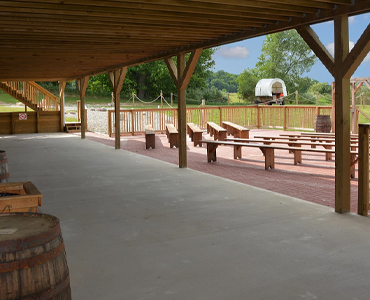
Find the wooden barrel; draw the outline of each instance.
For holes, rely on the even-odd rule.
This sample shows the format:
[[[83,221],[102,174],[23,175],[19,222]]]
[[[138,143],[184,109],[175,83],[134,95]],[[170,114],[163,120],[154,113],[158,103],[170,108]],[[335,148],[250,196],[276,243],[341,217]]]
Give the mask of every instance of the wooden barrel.
[[[9,175],[8,164],[6,154],[6,152],[2,150],[0,150],[0,183],[7,183],[8,181]]]
[[[56,299],[58,300],[71,299],[71,294],[69,278],[69,272],[66,260],[65,250],[60,228],[59,221],[56,217],[50,215],[34,213],[9,213],[0,215],[0,299]]]
[[[331,132],[331,122],[330,115],[317,115],[315,121],[315,130],[316,132],[329,133]]]

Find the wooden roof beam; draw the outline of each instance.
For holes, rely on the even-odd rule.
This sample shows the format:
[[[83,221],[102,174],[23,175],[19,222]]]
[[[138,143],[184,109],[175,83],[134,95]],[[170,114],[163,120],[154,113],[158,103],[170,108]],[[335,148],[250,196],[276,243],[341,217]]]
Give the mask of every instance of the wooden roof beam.
[[[332,56],[323,44],[322,44],[317,35],[314,31],[309,25],[304,25],[306,26],[300,26],[296,28],[297,31],[300,35],[305,41],[311,49],[324,65],[330,73],[334,76],[334,59]]]
[[[370,50],[370,24],[369,24],[350,52],[347,56],[343,63],[343,69],[344,73],[343,76],[347,78],[347,77],[351,77],[361,63],[369,52]]]

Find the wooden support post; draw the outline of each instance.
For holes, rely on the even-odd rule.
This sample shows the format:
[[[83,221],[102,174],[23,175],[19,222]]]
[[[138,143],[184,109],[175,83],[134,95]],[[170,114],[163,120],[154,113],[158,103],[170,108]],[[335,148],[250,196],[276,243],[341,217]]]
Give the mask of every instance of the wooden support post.
[[[335,53],[335,59],[334,63],[335,67],[335,99],[336,103],[335,108],[335,168],[335,211],[341,213],[349,212],[350,210],[350,152],[350,77],[345,77],[343,73],[343,62],[346,58],[349,52],[349,41],[348,16],[334,17],[334,31]]]
[[[364,91],[361,95],[361,100],[363,108],[364,110],[365,108],[364,95]]]
[[[351,126],[352,134],[358,133],[357,132],[357,126],[356,101],[356,90],[355,83],[351,83],[351,92],[352,100],[351,117]]]
[[[181,53],[177,55],[177,67],[172,58],[164,58],[165,62],[169,70],[171,76],[177,88],[178,94],[178,121],[179,143],[179,168],[187,168],[186,137],[186,120],[187,122],[186,113],[186,89],[189,83],[191,77],[193,73],[197,62],[202,52],[202,49],[198,49],[190,53],[191,54],[187,63],[185,60],[185,53]]]
[[[184,90],[179,83],[178,90],[178,120],[179,142],[179,168],[186,168],[187,166],[186,140],[186,86]],[[177,75],[179,79],[182,78],[185,71],[186,64],[185,57],[185,53],[182,53],[177,56]]]
[[[113,94],[115,106],[115,149],[120,149],[120,93],[122,88],[123,82],[125,78],[127,70],[127,66],[123,68],[108,72],[108,76],[113,90]]]
[[[294,92],[296,93],[296,105],[298,105],[298,98],[299,100],[298,95],[298,91]]]
[[[59,94],[60,112],[60,131],[63,132],[64,130],[65,121],[65,117],[64,94],[66,83],[67,82],[59,82]]]
[[[335,101],[333,103],[335,130],[335,179],[335,211],[342,213],[350,211],[350,185],[351,165],[349,157],[351,157],[350,148],[350,78],[366,56],[370,50],[370,23],[367,27],[349,54],[348,14],[334,17],[334,34],[335,56],[334,60],[328,51],[319,40],[317,36],[310,27],[306,25],[297,27],[298,32],[325,66],[335,79],[334,92]]]
[[[89,77],[84,77],[76,80],[76,84],[78,88],[80,96],[81,106],[80,112],[81,116],[81,139],[85,139],[86,124],[85,119],[85,95]]]
[[[358,160],[358,214],[360,215],[367,216],[369,208],[369,132],[370,124],[359,124],[359,137]]]
[[[332,82],[332,111],[332,132],[335,133],[335,82]]]

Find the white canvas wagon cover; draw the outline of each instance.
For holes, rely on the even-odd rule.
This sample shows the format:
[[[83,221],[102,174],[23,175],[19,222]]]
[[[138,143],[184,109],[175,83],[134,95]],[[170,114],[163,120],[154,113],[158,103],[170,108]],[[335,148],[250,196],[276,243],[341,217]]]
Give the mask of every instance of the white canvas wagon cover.
[[[275,79],[261,79],[257,84],[255,88],[255,96],[268,96],[272,97],[274,92],[274,94],[281,93],[285,96],[287,95],[286,87],[284,81],[278,78],[273,78]]]

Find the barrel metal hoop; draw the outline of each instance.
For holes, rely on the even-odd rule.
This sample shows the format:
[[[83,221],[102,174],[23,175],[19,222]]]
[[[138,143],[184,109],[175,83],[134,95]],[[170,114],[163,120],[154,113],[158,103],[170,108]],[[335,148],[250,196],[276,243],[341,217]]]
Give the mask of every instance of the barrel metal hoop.
[[[12,252],[24,250],[32,248],[38,246],[43,245],[55,239],[56,237],[61,236],[61,230],[58,218],[54,217],[50,215],[45,214],[42,216],[53,220],[56,222],[55,226],[51,228],[47,231],[41,234],[34,236],[27,237],[18,239],[0,241],[0,253]],[[40,217],[40,214],[25,213],[25,215],[32,217]],[[4,213],[0,215],[9,215]]]
[[[62,243],[57,247],[47,252],[43,253],[39,255],[28,258],[22,260],[5,263],[1,263],[0,266],[0,273],[9,273],[18,270],[30,268],[35,266],[40,265],[52,260],[53,259],[61,254],[65,250],[64,243]]]
[[[58,294],[62,293],[65,289],[69,288],[70,282],[69,274],[67,274],[66,278],[57,285],[52,289],[48,289],[47,291],[44,291],[36,295],[30,296],[32,297],[22,298],[22,300],[45,300],[54,299]]]

